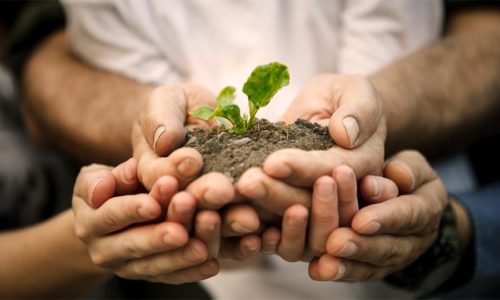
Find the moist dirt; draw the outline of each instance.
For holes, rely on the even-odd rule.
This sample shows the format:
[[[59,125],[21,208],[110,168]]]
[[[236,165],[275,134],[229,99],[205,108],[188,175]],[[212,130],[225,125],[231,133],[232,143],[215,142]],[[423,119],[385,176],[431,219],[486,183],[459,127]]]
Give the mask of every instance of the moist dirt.
[[[287,125],[281,122],[275,124],[261,118],[244,135],[237,135],[229,132],[219,125],[208,130],[196,128],[187,133],[185,146],[194,148],[202,154],[204,162],[203,174],[214,171],[222,173],[237,181],[244,171],[252,167],[261,167],[266,158],[275,151],[286,148],[295,148],[305,150],[325,150],[333,147],[334,143],[329,134],[328,128],[299,119],[295,123]]]

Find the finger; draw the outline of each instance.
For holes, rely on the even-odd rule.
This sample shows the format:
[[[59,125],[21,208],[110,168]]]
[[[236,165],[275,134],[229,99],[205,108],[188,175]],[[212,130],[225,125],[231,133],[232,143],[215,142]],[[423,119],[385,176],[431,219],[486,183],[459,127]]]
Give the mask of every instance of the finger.
[[[179,182],[179,188],[183,188],[196,177],[201,170],[203,165],[203,160],[201,154],[193,148],[181,148],[174,151],[167,157],[160,157],[154,153],[142,135],[138,124],[134,123],[132,136],[134,152],[134,158],[138,160],[138,164],[137,171],[140,182],[149,190],[150,190],[158,178],[168,175],[175,177]]]
[[[400,235],[415,234],[423,234],[435,229],[438,224],[445,206],[448,200],[445,187],[440,180],[436,180],[423,186],[413,194],[400,196],[381,203],[373,204],[365,207],[358,212],[354,218],[352,224],[352,228],[357,232],[361,234],[370,235],[378,233],[392,233]]]
[[[235,204],[227,207],[223,214],[223,221],[222,237],[242,236],[249,233],[256,232],[260,226],[260,222],[258,214],[254,208],[247,204]]]
[[[355,175],[353,171],[349,167],[345,166],[340,166],[335,168],[333,172],[333,179],[337,182],[338,188],[338,202],[339,222],[339,226],[350,226],[353,218],[359,209],[357,197],[357,184]]]
[[[141,222],[150,221],[159,217],[162,210],[158,202],[150,196],[143,194],[136,194],[138,195],[123,196],[112,198],[106,202],[99,208],[95,210],[87,206],[81,198],[74,197],[73,206],[75,213],[75,227],[78,237],[85,240],[91,237],[99,236],[111,233],[127,227],[132,224]]]
[[[167,284],[181,284],[186,283],[197,282],[217,275],[220,269],[219,264],[214,258],[196,266],[172,272],[166,275],[156,276],[148,280],[154,282],[159,282]]]
[[[159,178],[153,187],[150,193],[149,192],[150,196],[157,200],[163,208],[163,211],[166,211],[173,196],[178,190],[178,186],[177,181],[174,177],[170,176],[164,176]]]
[[[386,164],[384,170],[384,177],[385,177],[395,182],[397,186],[402,193],[410,193],[412,192],[422,185],[436,179],[437,175],[425,158],[418,152],[409,150],[407,151],[403,151],[390,158]]]
[[[251,200],[256,205],[277,214],[282,215],[287,208],[295,204],[299,204],[309,208],[311,205],[311,198],[310,191],[288,185],[279,180],[274,179],[268,176],[259,168],[252,168],[245,171],[236,184],[236,188],[238,192]]]
[[[364,201],[370,204],[379,203],[398,196],[398,189],[395,183],[391,180],[383,177],[377,176],[368,175],[363,178],[360,183],[359,187],[361,196]]]
[[[286,210],[283,218],[282,233],[281,239],[276,253],[285,260],[291,262],[297,261],[302,257],[305,252],[306,231],[308,218],[308,211],[304,206],[298,205],[294,205]]]
[[[115,179],[116,185],[115,191],[115,195],[123,195],[130,194],[136,191],[139,186],[139,182],[137,172],[137,165],[138,163],[136,159],[130,157],[130,159],[112,169],[111,173],[112,173]]]
[[[234,237],[226,238],[222,239],[220,256],[225,258],[232,259],[238,261],[244,261],[256,256],[259,252],[261,248],[261,239],[257,235],[253,234],[249,234],[242,237]]]
[[[367,263],[372,265],[381,267],[394,265],[404,267],[412,262],[431,246],[435,239],[435,234],[421,236],[413,235],[403,236],[385,235],[367,236],[359,235],[349,228],[339,228],[330,235],[327,242],[327,250],[328,254],[338,257]]]
[[[311,219],[309,229],[308,245],[315,255],[318,256],[326,252],[325,247],[328,236],[333,230],[339,226],[337,186],[332,177],[324,176],[315,181],[312,199]]]
[[[341,165],[345,165],[354,170],[358,179],[368,174],[377,175],[381,172],[384,153],[384,141],[383,128],[377,131],[373,137],[361,146],[355,149],[351,150],[336,146],[327,150],[319,151],[307,151],[296,149],[285,149],[277,151],[268,156],[263,165],[264,172],[270,176],[281,180],[291,185],[303,187],[311,187],[314,181],[321,176],[330,175],[333,169]]]
[[[186,189],[189,193],[193,195],[197,201],[198,208],[203,209],[218,209],[233,201],[235,196],[235,190],[229,178],[221,173],[211,172],[212,173],[205,174],[193,181]]]
[[[76,180],[74,191],[75,196],[85,201],[90,207],[96,208],[100,206],[111,197],[113,197],[116,189],[116,182],[110,167],[99,165],[90,165],[82,168]]]
[[[373,135],[380,125],[381,121],[385,123],[383,119],[383,112],[382,103],[370,82],[365,77],[354,75],[341,76],[343,77],[331,86],[332,93],[340,93],[338,107],[330,119],[329,128],[330,134],[337,144],[345,148],[354,148],[359,146],[368,140]]]
[[[190,194],[186,192],[182,191],[174,195],[170,203],[169,207],[167,211],[167,220],[171,222],[175,222],[180,224],[186,228],[188,232],[190,232],[193,224],[193,218],[196,211],[196,199]]]
[[[102,267],[113,267],[127,261],[146,257],[156,253],[166,252],[183,247],[188,243],[188,233],[182,226],[176,223],[168,222],[134,227],[113,235],[109,235],[96,240],[90,247],[90,253],[93,263]]]
[[[149,256],[131,260],[117,270],[117,274],[121,277],[132,279],[143,279],[148,277],[150,278],[167,274],[180,270],[201,264],[207,259],[207,249],[203,242],[195,239],[190,239],[184,247],[178,247],[178,249],[173,249],[164,253],[159,253]]]
[[[217,256],[219,252],[221,236],[221,220],[219,215],[216,211],[205,210],[197,213],[195,221],[195,227],[194,236],[206,244],[208,251],[208,258],[213,258]]]
[[[281,239],[281,233],[279,229],[275,227],[269,227],[261,234],[262,244],[261,253],[265,255],[271,255],[276,253],[278,245]]]
[[[326,254],[310,264],[309,271],[310,276],[315,280],[326,281],[344,281],[348,282],[365,281],[373,281],[382,279],[390,273],[394,271],[394,267],[377,267],[364,263],[351,260],[342,259]]]

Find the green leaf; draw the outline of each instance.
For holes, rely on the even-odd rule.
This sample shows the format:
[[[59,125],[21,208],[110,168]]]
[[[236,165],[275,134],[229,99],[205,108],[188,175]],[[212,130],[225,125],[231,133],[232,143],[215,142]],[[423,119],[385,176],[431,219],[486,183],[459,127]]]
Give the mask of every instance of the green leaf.
[[[244,83],[243,91],[248,97],[250,103],[252,103],[255,108],[255,112],[260,108],[266,106],[279,89],[289,84],[289,74],[287,66],[284,65],[278,62],[274,62],[269,64],[256,67],[253,71],[245,84]],[[256,114],[251,112],[251,117]]]
[[[231,86],[228,86],[221,90],[216,99],[216,102],[218,106],[221,106],[225,105],[230,104],[233,102],[236,97],[235,93],[236,89],[235,88]]]
[[[214,110],[213,108],[209,106],[204,105],[196,108],[189,113],[191,115],[199,118],[205,120],[209,120],[213,118],[213,114]]]
[[[229,120],[233,125],[232,131],[237,134],[241,134],[245,132],[246,132],[246,123],[244,119],[243,120],[240,114],[240,110],[238,106],[234,104],[228,104],[230,105],[225,105],[217,109],[217,115],[225,118]]]
[[[222,117],[215,117],[215,118],[219,123],[220,124],[225,128],[227,128],[225,129],[229,128],[229,125],[226,119]]]

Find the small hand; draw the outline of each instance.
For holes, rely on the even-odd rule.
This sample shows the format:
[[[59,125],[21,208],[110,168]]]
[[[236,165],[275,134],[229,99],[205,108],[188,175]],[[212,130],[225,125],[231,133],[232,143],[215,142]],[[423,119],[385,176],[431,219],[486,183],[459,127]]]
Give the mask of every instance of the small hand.
[[[200,240],[189,238],[188,233],[182,225],[175,222],[158,222],[177,189],[176,180],[171,177],[161,177],[152,189],[151,194],[131,194],[140,189],[136,172],[137,162],[132,159],[112,170],[107,167],[94,165],[83,169],[77,179],[73,201],[73,209],[75,216],[75,229],[78,237],[87,245],[90,257],[95,264],[112,271],[119,276],[131,279],[142,279],[150,281],[176,284],[201,280],[215,275],[218,271],[217,261],[209,260],[207,246]]]
[[[326,244],[327,253],[311,262],[309,271],[311,278],[319,280],[361,281],[382,279],[389,274],[405,267],[415,260],[432,245],[437,235],[437,230],[444,208],[448,202],[448,197],[443,184],[424,158],[419,153],[412,151],[406,151],[398,154],[387,162],[384,172],[386,177],[395,182],[401,192],[407,194],[396,197],[391,197],[390,193],[384,194],[384,189],[372,183],[361,184],[362,192],[368,199],[372,199],[374,203],[363,208],[356,214],[352,222],[352,228],[340,228],[331,233]]]

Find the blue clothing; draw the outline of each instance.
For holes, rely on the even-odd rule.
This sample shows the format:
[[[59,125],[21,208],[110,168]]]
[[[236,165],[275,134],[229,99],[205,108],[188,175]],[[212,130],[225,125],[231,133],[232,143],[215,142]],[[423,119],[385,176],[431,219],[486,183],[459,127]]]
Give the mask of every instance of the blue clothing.
[[[471,253],[474,253],[474,265],[472,271],[472,277],[466,284],[449,294],[452,296],[461,298],[466,297],[498,297],[500,294],[500,188],[500,181],[476,192],[457,195],[458,198],[468,210],[473,223],[473,229],[474,239]],[[471,257],[464,257],[465,261]]]

